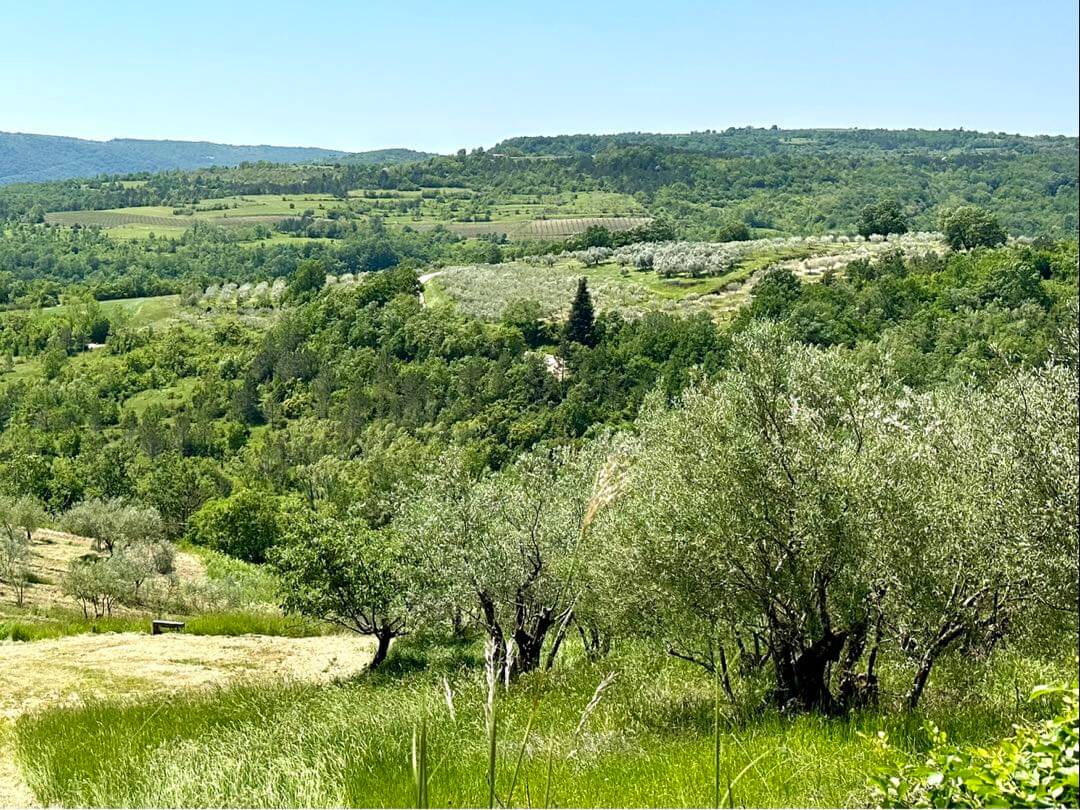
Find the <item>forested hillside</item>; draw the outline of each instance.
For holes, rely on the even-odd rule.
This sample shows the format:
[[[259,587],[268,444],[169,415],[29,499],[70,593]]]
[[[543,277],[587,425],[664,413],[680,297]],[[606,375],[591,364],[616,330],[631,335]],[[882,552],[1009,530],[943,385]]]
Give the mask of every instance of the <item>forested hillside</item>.
[[[913,230],[933,230],[942,211],[960,204],[977,204],[992,211],[1011,234],[1075,236],[1078,222],[1078,154],[1076,138],[1007,136],[967,132],[805,131],[737,130],[719,133],[662,136],[640,135],[512,139],[489,151],[477,150],[390,166],[253,167],[141,176],[138,184],[102,181],[15,186],[0,190],[0,217],[24,217],[38,206],[43,212],[153,205],[176,206],[234,194],[344,193],[357,188],[409,191],[450,187],[468,189],[483,197],[579,192],[610,192],[632,196],[648,213],[673,219],[687,238],[721,238],[734,224],[790,234],[812,234],[854,228],[861,209],[886,193],[900,205]]]
[[[970,133],[739,130],[717,133],[516,138],[493,149],[386,166],[261,164],[5,186],[0,193],[0,640],[5,645],[52,645],[52,669],[77,642],[104,660],[141,642],[150,618],[186,622],[185,634],[240,635],[271,658],[278,636],[347,657],[340,674],[321,658],[310,683],[244,683],[157,700],[150,679],[115,669],[103,699],[63,706],[30,700],[53,682],[27,676],[9,739],[34,799],[60,806],[426,806],[428,789],[445,805],[718,806],[955,805],[977,789],[984,805],[1073,801],[1079,603],[1077,140]],[[184,638],[183,661],[202,668],[198,643]]]
[[[86,177],[172,170],[188,170],[208,166],[233,166],[244,162],[315,163],[341,161],[358,164],[387,164],[427,157],[424,153],[403,149],[390,149],[351,154],[338,150],[305,147],[241,146],[189,141],[122,139],[96,141],[57,136],[0,132],[0,185]]]

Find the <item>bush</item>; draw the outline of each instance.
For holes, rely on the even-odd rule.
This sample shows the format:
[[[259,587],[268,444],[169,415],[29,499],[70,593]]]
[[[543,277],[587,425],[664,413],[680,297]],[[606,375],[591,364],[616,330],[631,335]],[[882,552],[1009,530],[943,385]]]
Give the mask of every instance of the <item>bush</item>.
[[[267,551],[277,542],[280,532],[278,507],[274,497],[246,490],[240,490],[225,498],[219,498],[207,502],[189,520],[187,539],[197,545],[202,545],[248,562],[261,563],[265,561]]]
[[[900,773],[875,779],[882,804],[887,807],[1075,807],[1080,801],[1078,783],[1078,757],[1080,750],[1077,685],[1070,687],[1038,687],[1031,698],[1061,697],[1062,709],[1053,719],[1017,729],[1014,736],[1003,741],[995,748],[959,748],[947,744],[946,734],[932,728],[934,744],[925,764],[903,768]]]

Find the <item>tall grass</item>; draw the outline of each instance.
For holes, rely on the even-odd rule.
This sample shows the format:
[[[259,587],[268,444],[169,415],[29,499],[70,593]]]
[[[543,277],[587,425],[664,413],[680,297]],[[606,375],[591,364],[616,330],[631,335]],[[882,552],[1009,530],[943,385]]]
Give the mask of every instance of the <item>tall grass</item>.
[[[236,598],[244,607],[263,606],[275,606],[280,604],[280,581],[268,566],[246,562],[208,548],[183,542],[182,549],[198,557],[203,564],[208,579],[213,582],[227,583],[234,589]]]
[[[691,668],[633,649],[593,666],[576,657],[562,670],[534,673],[497,692],[497,741],[494,764],[487,707],[489,690],[476,648],[459,645],[425,654],[403,643],[386,662],[387,670],[333,686],[242,686],[156,702],[130,704],[100,703],[21,717],[15,726],[17,754],[29,784],[43,804],[101,806],[344,806],[487,805],[497,785],[501,802],[523,806],[699,806],[720,803],[754,806],[842,806],[869,802],[867,774],[929,745],[922,721],[929,716],[956,741],[985,742],[1006,733],[1017,714],[1008,689],[985,691],[985,699],[957,703],[928,701],[926,715],[864,713],[840,720],[814,716],[744,715],[717,731],[714,686]],[[583,708],[593,702],[598,685],[611,670],[619,673],[583,720]],[[725,774],[717,803],[716,773]],[[887,733],[891,745],[880,746],[878,732]]]
[[[0,618],[0,641],[8,640],[22,642],[38,641],[91,633],[151,633],[151,617],[147,615],[119,615],[94,619],[86,618],[79,614],[53,610],[46,613]],[[272,636],[303,637],[331,634],[338,631],[332,625],[312,620],[266,612],[231,611],[188,617],[178,617],[186,623],[183,632],[194,635],[209,635],[232,636],[255,634]]]

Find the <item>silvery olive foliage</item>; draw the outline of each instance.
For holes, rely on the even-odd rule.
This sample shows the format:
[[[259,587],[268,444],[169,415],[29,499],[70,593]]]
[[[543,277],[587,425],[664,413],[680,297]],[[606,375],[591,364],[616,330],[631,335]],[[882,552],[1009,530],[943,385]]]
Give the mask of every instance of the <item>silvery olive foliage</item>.
[[[677,241],[657,243],[635,243],[614,249],[596,248],[567,253],[566,257],[579,260],[587,266],[608,261],[639,270],[652,270],[662,277],[685,276],[695,277],[724,275],[735,269],[750,257],[775,255],[778,260],[785,256],[800,254],[795,266],[806,271],[822,271],[858,259],[868,259],[885,251],[901,249],[912,254],[945,250],[941,235],[932,231],[908,234],[874,235],[867,239],[861,236],[832,235],[778,238],[733,242],[697,242]]]
[[[743,671],[764,665],[773,680],[772,693],[780,704],[838,711],[874,697],[877,659],[892,655],[912,672],[906,702],[916,706],[938,658],[956,648],[980,656],[1002,641],[1039,643],[1054,628],[1077,620],[1076,370],[1062,365],[1017,374],[985,392],[963,389],[915,394],[900,386],[886,368],[869,375],[850,354],[791,344],[777,326],[758,326],[736,339],[733,368],[709,385],[690,389],[673,410],[658,403],[644,413],[624,492],[598,527],[603,536],[597,599],[613,628],[655,639],[671,653],[723,671],[729,689],[728,663],[738,656]]]
[[[80,602],[87,613],[92,608],[96,616],[110,613],[114,601],[142,604],[148,595],[144,586],[157,579],[170,577],[173,573],[176,553],[175,548],[167,539],[162,518],[156,509],[129,503],[121,499],[102,499],[92,498],[75,505],[61,516],[61,523],[68,532],[92,539],[92,547],[107,556],[87,559],[71,567],[63,585],[65,592]]]
[[[448,452],[419,484],[418,495],[394,526],[420,555],[426,581],[441,593],[443,609],[447,616],[473,614],[502,651],[510,644],[516,670],[527,671],[538,666],[545,642],[566,633],[584,578],[588,539],[586,519],[605,495],[596,486],[598,466],[604,459],[600,441],[579,452],[568,448],[533,450],[499,473],[479,474],[471,466],[468,458],[457,450]]]
[[[30,574],[31,542],[33,534],[46,520],[46,513],[40,502],[30,496],[12,497],[0,494],[0,581],[12,591],[17,607],[22,605]]]

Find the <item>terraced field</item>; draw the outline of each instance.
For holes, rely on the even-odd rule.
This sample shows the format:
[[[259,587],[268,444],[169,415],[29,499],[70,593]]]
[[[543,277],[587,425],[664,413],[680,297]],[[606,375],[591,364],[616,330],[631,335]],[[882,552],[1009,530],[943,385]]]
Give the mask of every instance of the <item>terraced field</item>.
[[[309,215],[319,218],[328,216],[331,210],[346,218],[357,219],[378,216],[389,225],[424,230],[442,226],[463,237],[503,234],[512,239],[557,239],[580,234],[593,225],[601,225],[611,230],[625,230],[645,224],[651,219],[632,196],[607,192],[583,192],[556,194],[514,195],[495,201],[468,189],[447,188],[418,191],[353,190],[346,200],[322,194],[244,195],[201,200],[197,204],[175,208],[165,205],[108,209],[53,212],[46,215],[46,223],[64,226],[96,227],[116,232],[116,236],[131,237],[147,236],[149,232],[179,234],[199,220],[230,228],[271,225],[287,218]]]
[[[418,231],[442,226],[459,235],[467,237],[492,234],[504,234],[511,239],[534,239],[538,240],[564,238],[580,234],[593,226],[602,226],[612,231],[627,230],[644,225],[651,221],[649,217],[567,217],[569,218],[538,219],[519,221],[461,222],[427,221],[410,224]]]
[[[168,230],[185,230],[197,221],[211,221],[216,225],[224,227],[236,227],[249,226],[260,223],[271,224],[284,219],[286,215],[266,215],[202,217],[174,215],[152,215],[131,213],[109,210],[102,211],[76,211],[51,213],[46,215],[46,223],[70,226],[77,224],[83,227],[99,227],[105,229],[113,229],[134,227]]]

